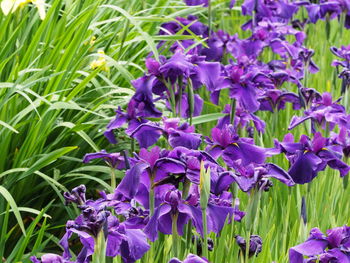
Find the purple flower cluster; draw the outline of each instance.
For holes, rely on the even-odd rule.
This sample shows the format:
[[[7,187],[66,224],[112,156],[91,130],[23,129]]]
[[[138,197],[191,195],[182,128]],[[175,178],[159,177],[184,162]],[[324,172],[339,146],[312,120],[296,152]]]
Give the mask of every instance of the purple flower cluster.
[[[307,262],[311,263],[316,262],[324,263],[339,262],[345,263],[350,261],[350,227],[346,226],[328,229],[325,236],[318,228],[314,228],[311,230],[309,238],[305,242],[289,249],[289,257],[290,263],[303,263]]]
[[[338,71],[340,66],[342,69],[339,74],[339,78],[343,79],[342,80],[342,87],[341,92],[344,93],[349,88],[350,84],[350,46],[343,46],[339,48],[334,47],[330,47],[333,54],[341,59],[342,60],[334,60],[331,65],[337,67]]]
[[[76,203],[81,212],[80,216],[66,223],[66,232],[60,242],[64,252],[62,256],[51,254],[44,255],[40,261],[72,262],[69,239],[74,235],[79,237],[82,247],[74,262],[89,263],[97,252],[100,242],[106,242],[105,255],[111,257],[120,255],[124,262],[134,262],[143,256],[160,234],[172,235],[176,248],[176,237],[194,229],[207,245],[207,234],[212,232],[219,235],[226,223],[240,222],[246,213],[239,209],[240,202],[232,188],[237,187],[243,192],[269,191],[275,179],[288,186],[310,182],[327,167],[338,170],[342,177],[348,174],[350,167],[341,159],[350,155],[348,115],[339,100],[334,101],[329,93],[319,94],[316,90],[302,86],[302,81],[308,73],[316,73],[318,68],[312,59],[314,51],[304,46],[305,33],[293,27],[293,17],[304,4],[313,23],[320,19],[336,17],[349,10],[343,1],[322,1],[318,4],[296,1],[245,0],[242,6],[242,13],[253,17],[242,27],[252,33],[245,40],[222,31],[213,32],[196,17],[178,18],[161,26],[159,35],[194,35],[199,38],[207,38],[204,46],[192,39],[179,40],[171,44],[161,41],[158,45],[159,51],[170,50],[170,56],[160,56],[158,60],[149,55],[145,62],[146,73],[132,82],[135,92],[125,109],[118,107],[115,118],[110,121],[104,134],[111,144],[117,144],[116,130],[123,132],[139,144],[132,157],[117,153],[98,152],[85,155],[84,163],[100,158],[112,169],[125,170],[125,175],[110,195],[102,191],[98,200],[85,200],[85,186],[80,186],[65,194],[66,203]],[[289,130],[310,119],[313,136],[302,135],[297,143],[292,134],[287,134],[282,142],[275,140],[275,147],[268,148],[257,145],[254,139],[255,129],[260,135],[265,132],[265,122],[258,117],[260,111],[272,112],[275,116],[288,105],[295,110],[304,109],[304,117],[293,116]],[[334,230],[325,237],[315,230],[307,242],[290,250],[291,263],[303,262],[303,255],[309,256],[312,263],[319,253],[324,257],[339,256],[348,257],[346,247],[348,229]],[[200,94],[205,93],[219,109],[222,104],[226,104],[210,137],[200,134],[193,123],[193,118],[202,114],[204,101]],[[246,240],[237,234],[236,241],[243,255],[257,256],[263,247],[260,236],[251,235],[248,249]],[[345,69],[340,74],[348,87],[348,73],[349,67],[348,48],[332,49],[333,53],[344,60],[332,63]],[[284,154],[290,163],[288,172],[267,159],[278,154]],[[168,263],[184,262],[191,263],[209,262],[205,257],[189,254],[184,261],[174,258]],[[189,1],[185,4],[208,6],[209,1]],[[262,55],[266,52],[273,54],[273,60],[263,62]],[[329,138],[321,136],[320,128],[333,132]],[[229,96],[225,99],[221,96],[225,91]],[[189,231],[185,226],[193,226]],[[33,262],[41,262],[34,257]],[[316,249],[309,249],[308,244]]]
[[[330,20],[344,16],[344,25],[346,28],[350,28],[350,5],[348,1],[344,0],[320,0],[319,2],[306,0],[295,0],[291,1],[285,0],[272,1],[266,0],[245,0],[242,6],[242,14],[251,16],[254,18],[248,22],[242,27],[244,28],[256,26],[253,23],[257,23],[266,18],[276,22],[288,23],[294,17],[303,5],[308,13],[308,22],[315,23],[319,20]],[[231,7],[233,7],[235,1],[231,1]]]

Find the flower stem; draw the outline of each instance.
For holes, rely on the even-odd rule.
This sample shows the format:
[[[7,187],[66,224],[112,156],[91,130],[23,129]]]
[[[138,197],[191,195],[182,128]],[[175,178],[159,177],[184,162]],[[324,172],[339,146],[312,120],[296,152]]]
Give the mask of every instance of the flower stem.
[[[106,248],[105,243],[104,232],[102,231],[100,231],[98,235],[95,239],[95,242],[94,253],[92,257],[92,262],[95,263],[105,263],[106,261],[105,252],[106,254]]]
[[[247,228],[250,232],[251,231],[253,226],[254,226],[255,219],[257,218],[257,215],[259,204],[261,194],[260,190],[256,189],[252,189],[251,192],[248,205],[246,219]]]
[[[111,167],[111,183],[112,193],[113,193],[116,187],[116,181],[115,168]]]
[[[162,80],[165,86],[166,86],[169,93],[169,104],[170,102],[172,112],[174,117],[176,117],[177,113],[176,112],[176,104],[175,93],[171,84],[172,83],[169,83],[163,76]]]
[[[153,179],[151,179],[151,186],[149,194],[149,205],[150,213],[150,217],[152,217],[154,213],[154,205],[155,207],[154,200],[154,194]]]
[[[234,125],[234,121],[236,109],[236,101],[233,97],[231,100],[231,106],[230,119],[230,123]]]
[[[343,189],[346,190],[348,185],[349,175],[345,175],[343,178]],[[348,157],[345,157],[345,163],[348,164]]]
[[[208,258],[208,248],[207,239],[208,241],[207,234],[207,222],[206,209],[202,209],[202,213],[203,229],[203,234],[202,251],[203,255],[207,260]]]
[[[190,78],[188,80],[189,83],[187,89],[188,96],[189,112],[189,124],[192,125],[192,121],[194,109],[194,95],[192,82]]]
[[[178,213],[177,213],[173,215],[172,216],[172,241],[173,257],[178,257],[179,239],[178,231],[177,227]]]
[[[188,178],[187,178],[185,178],[183,185],[183,189],[182,196],[185,201],[188,196],[189,190],[190,190],[191,182]]]
[[[212,27],[212,9],[211,0],[208,0],[208,27],[209,31],[208,35],[210,36]]]
[[[179,87],[178,94],[178,102],[177,100],[178,108],[178,114],[181,118],[181,112],[182,104],[181,106],[182,99],[182,95],[183,89],[182,91],[183,82],[182,77],[179,77],[178,82],[178,89]]]

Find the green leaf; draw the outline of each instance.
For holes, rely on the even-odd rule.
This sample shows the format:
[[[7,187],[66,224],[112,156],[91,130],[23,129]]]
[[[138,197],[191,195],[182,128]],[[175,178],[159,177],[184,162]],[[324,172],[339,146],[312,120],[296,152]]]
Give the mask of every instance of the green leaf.
[[[228,114],[218,113],[209,113],[211,114],[200,115],[202,116],[193,117],[192,124],[195,125],[209,122],[218,120],[219,119],[227,115]]]
[[[2,186],[0,186],[0,193],[7,201],[10,205],[17,220],[18,224],[21,229],[24,236],[26,236],[26,233],[23,221],[22,220],[21,215],[18,208],[16,203],[12,196],[8,191],[7,189]]]

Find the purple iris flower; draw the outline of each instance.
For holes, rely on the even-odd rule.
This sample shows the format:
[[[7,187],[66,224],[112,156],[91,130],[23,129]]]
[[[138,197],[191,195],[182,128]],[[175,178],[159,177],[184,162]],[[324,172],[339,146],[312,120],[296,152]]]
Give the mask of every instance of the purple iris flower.
[[[150,146],[154,145],[159,139],[163,133],[163,130],[158,123],[150,122],[150,121],[141,124],[130,133],[130,137],[135,138],[138,142],[140,147],[143,148],[147,148]]]
[[[338,134],[334,133],[331,134],[331,140],[335,145],[339,145],[341,147],[343,154],[345,158],[349,158],[350,156],[350,131],[344,127],[341,127],[339,132]]]
[[[180,125],[180,119],[177,118],[173,119],[165,119],[164,117],[163,121],[164,125],[164,130],[167,134],[167,136],[169,143],[173,148],[177,147],[182,146],[189,149],[193,149],[197,150],[199,147],[201,143],[201,134],[195,133],[194,134],[195,128],[196,127],[190,125],[186,122]]]
[[[125,169],[125,160],[124,156],[119,153],[108,153],[104,150],[101,150],[101,152],[93,153],[86,154],[83,159],[84,164],[85,163],[89,163],[91,160],[96,159],[102,159],[111,167],[120,170]]]
[[[191,219],[197,230],[201,233],[203,232],[202,227],[201,211],[199,207],[194,205],[196,205],[198,201],[196,200],[191,200],[190,196],[186,201],[182,199],[181,191],[175,190],[171,190],[166,193],[163,201],[155,210],[154,214],[147,225],[144,229],[144,231],[147,236],[151,241],[155,241],[158,236],[158,231],[159,231],[165,234],[172,234],[172,221],[174,217],[177,218],[177,228],[179,236],[183,235],[183,230],[185,225]]]
[[[178,32],[183,29],[184,26],[189,26],[189,30],[193,33],[198,36],[203,36],[204,38],[208,36],[208,28],[205,24],[201,23],[198,19],[198,17],[191,15],[190,14],[187,18],[179,17],[177,17],[175,21],[168,22],[161,25],[161,29],[159,33],[161,35],[174,35]],[[190,33],[186,31],[183,33],[187,35]],[[202,2],[207,0],[196,0]]]
[[[254,21],[259,22],[264,19],[268,19],[272,21],[279,22],[288,23],[288,22],[298,10],[299,6],[292,3],[288,1],[282,0],[278,1],[258,0],[245,0],[242,6],[242,14],[245,15],[255,16]],[[248,23],[249,26],[245,25],[244,29],[248,27],[252,29],[255,25],[254,26],[251,19]]]
[[[249,247],[249,251],[248,253],[249,257],[256,256],[262,251],[262,240],[260,236],[256,235],[252,235],[250,236]],[[246,253],[247,246],[246,241],[244,238],[238,235],[236,237],[235,235],[236,242],[239,246],[241,250],[243,255],[247,254]]]
[[[168,263],[208,263],[210,262],[206,259],[193,254],[190,254],[186,257],[187,258],[182,261],[176,258],[172,258]]]
[[[339,48],[334,47],[330,47],[333,54],[342,59],[343,60],[335,60],[332,62],[332,66],[340,67],[342,67],[343,68],[341,72],[339,73],[338,77],[342,79],[342,93],[344,93],[346,89],[350,86],[350,45],[348,46],[343,46]]]
[[[66,225],[66,232],[59,244],[64,248],[63,259],[69,259],[72,257],[69,250],[69,240],[73,234],[77,234],[83,246],[82,249],[77,257],[76,263],[86,263],[90,262],[90,258],[95,250],[95,243],[100,233],[103,233],[107,242],[106,251],[106,256],[114,257],[120,254],[124,262],[128,262],[132,263],[139,259],[147,252],[150,247],[146,237],[142,230],[135,226],[134,222],[127,220],[133,217],[132,216],[122,223],[114,216],[110,212],[106,210],[106,205],[112,203],[106,195],[101,195],[106,198],[95,200],[89,200],[85,202],[85,204],[79,206],[82,212],[74,221],[72,220],[68,221]],[[73,188],[72,193],[77,192]]]
[[[234,121],[234,127],[238,130],[245,127],[247,131],[251,127],[250,125],[251,121],[253,123],[256,130],[260,133],[264,133],[266,125],[264,121],[254,114],[249,112],[245,110],[238,104],[239,105],[236,105]],[[223,112],[221,112],[227,114],[226,115],[218,120],[218,122],[216,126],[216,128],[222,129],[225,125],[230,125],[230,120],[231,106],[230,104],[226,104]]]
[[[116,116],[107,126],[106,130],[104,134],[109,141],[114,144],[117,143],[113,131],[121,127],[126,123],[128,123],[128,128],[125,132],[129,135],[136,128],[141,124],[148,121],[144,118],[150,117],[159,118],[163,114],[155,107],[152,90],[154,84],[157,79],[153,76],[144,76],[132,81],[132,83],[136,90],[134,95],[129,102],[126,113],[124,113],[119,107],[116,111]]]
[[[259,99],[260,103],[260,107],[259,110],[264,111],[269,111],[273,112],[277,110],[278,111],[284,109],[287,102],[292,103],[293,107],[294,110],[298,110],[301,108],[301,104],[299,96],[293,93],[280,90],[276,89],[271,89],[273,90],[266,90],[262,96],[261,95]]]
[[[206,259],[193,254],[190,254],[186,257],[187,258],[182,261],[176,258],[172,258],[168,263],[208,263],[210,262]]]
[[[333,54],[338,57],[342,59],[341,61],[339,60],[334,60],[332,63],[333,66],[341,66],[349,68],[350,66],[350,45],[346,46],[342,46],[339,48],[332,46],[330,49]]]
[[[71,193],[67,192],[66,191],[63,195],[66,201],[66,205],[68,205],[70,203],[75,203],[79,205],[84,205],[86,202],[86,196],[85,198],[86,189],[85,185],[81,185],[72,189]]]
[[[184,0],[186,4],[186,5],[191,6],[202,5],[206,7],[208,6],[208,0]]]
[[[256,188],[260,190],[268,191],[272,184],[268,178],[274,178],[287,185],[288,186],[292,186],[295,184],[292,178],[288,173],[278,166],[272,163],[268,163],[263,165],[255,165],[251,164],[246,166],[242,166],[238,164],[234,166],[236,171],[232,176],[234,180],[238,185],[241,190],[248,193],[251,189]]]
[[[258,72],[250,69],[252,68],[244,68],[240,66],[236,65],[231,65],[226,68],[228,79],[230,82],[230,98],[236,99],[240,104],[243,108],[252,113],[258,110],[259,106],[259,103],[257,99],[258,95],[258,89],[259,83],[256,83],[254,79]]]
[[[223,170],[218,164],[212,156],[206,152],[202,151],[198,151],[187,149],[183,147],[177,147],[168,153],[168,158],[175,159],[179,161],[184,165],[185,169],[184,176],[189,180],[195,184],[199,184],[200,180],[200,174],[201,162],[203,162],[206,169],[210,167],[213,172],[217,171],[221,172]]]
[[[300,137],[300,142],[295,143],[294,138],[292,134],[287,134],[282,142],[277,144],[281,151],[286,154],[286,156],[290,162],[291,166],[288,172],[296,184],[303,184],[311,182],[317,175],[319,171],[323,171],[327,165],[333,169],[339,170],[341,178],[347,175],[350,169],[348,165],[341,161],[342,154],[339,150],[339,147],[335,147],[329,143],[329,139],[325,138],[318,132],[311,141],[305,134]]]
[[[119,222],[115,216],[109,216],[108,221],[108,227],[107,244],[106,255],[110,257],[114,257],[120,254],[124,263],[132,263],[142,258],[143,255],[149,250],[150,246],[147,242],[146,236],[142,230],[138,229],[132,229],[128,228],[126,224]]]
[[[238,40],[238,35],[236,34],[232,36],[225,32],[221,30],[216,31],[218,32],[212,32],[212,33],[207,41],[208,48],[204,48],[204,47],[200,50],[200,54],[206,56],[206,61],[214,61],[221,62],[224,55],[228,52],[232,52],[232,49],[235,45]]]
[[[107,221],[107,217],[109,216],[109,212],[104,210],[96,209],[91,206],[82,206],[82,214],[73,221],[71,220],[67,221],[66,228],[66,232],[60,241],[60,245],[64,248],[63,258],[70,258],[72,257],[69,250],[69,240],[73,233],[79,235],[80,241],[83,245],[82,249],[77,257],[77,263],[83,263],[88,262],[89,257],[94,253],[95,240]]]
[[[176,52],[175,54],[162,65],[161,65],[159,69],[160,73],[164,76],[165,79],[169,79],[173,82],[177,80],[178,78],[182,78],[186,79],[190,76],[190,72],[194,69],[194,66],[182,52]]]
[[[73,261],[70,261],[65,259],[61,256],[54,254],[49,253],[44,255],[43,255],[40,260],[33,256],[34,257],[30,257],[30,260],[34,263],[73,263]]]
[[[183,118],[190,118],[191,114],[190,113],[190,109],[191,111],[189,100],[189,96],[187,92],[183,92],[181,99],[177,102],[176,107],[176,113],[180,115]],[[198,116],[201,114],[203,107],[204,102],[202,98],[198,94],[194,94],[194,108],[192,113],[192,117]],[[170,110],[170,106],[168,102],[167,105]],[[178,109],[180,108],[181,110]]]
[[[293,116],[290,124],[288,128],[289,130],[292,129],[298,125],[311,118],[312,126],[312,131],[315,132],[316,130],[316,123],[324,129],[328,128],[331,130],[337,125],[346,125],[346,112],[344,106],[340,105],[338,100],[333,102],[332,97],[330,93],[326,92],[322,94],[322,101],[317,102],[309,109],[304,112],[305,116],[301,117]]]
[[[347,13],[347,17],[350,9],[347,1],[337,0],[333,0],[331,1],[322,1],[321,0],[319,4],[312,4],[306,5],[306,8],[308,12],[309,18],[312,23],[316,23],[318,20],[327,18],[328,19],[333,19],[339,17],[343,12]],[[345,23],[346,28],[347,27],[348,23]]]
[[[221,156],[226,164],[230,167],[235,167],[238,160],[239,160],[241,165],[245,166],[251,163],[261,164],[265,162],[265,160],[268,155],[268,151],[261,147],[254,145],[253,140],[249,138],[239,138],[233,126],[229,125],[230,126],[225,126],[221,129],[215,128],[212,129],[212,140],[208,138],[207,139],[208,146],[206,150],[216,159]]]
[[[232,220],[231,219],[233,216],[234,221],[240,222],[243,218],[245,216],[245,212],[239,209],[239,199],[237,198],[233,207],[232,204],[232,194],[226,191],[217,196],[210,194],[207,210],[208,224],[208,231],[211,231],[215,233],[219,233],[224,226],[224,225],[228,216],[228,223],[230,224]]]
[[[198,149],[201,143],[201,135],[194,132],[194,126],[191,126],[186,122],[180,125],[180,118],[175,118],[171,119],[163,118],[163,124],[162,126],[157,123],[150,122],[144,123],[139,126],[132,132],[130,136],[134,138],[138,141],[141,148],[147,148],[152,145],[156,143],[162,134],[168,141],[171,146],[174,147],[182,146],[191,149]]]
[[[155,203],[158,204],[164,194],[162,186],[155,187],[157,182],[165,178],[171,174],[185,174],[185,164],[182,162],[168,156],[168,151],[161,151],[159,147],[154,147],[149,152],[143,148],[140,151],[139,155],[132,161],[134,164],[132,168],[126,172],[125,176],[117,187],[117,191],[121,193],[125,196],[131,199],[135,197],[146,209],[149,206],[148,201],[149,189],[156,187],[155,188]]]
[[[227,82],[222,74],[221,64],[217,62],[200,62],[198,68],[198,72],[199,80],[207,89],[211,94],[211,100],[216,104],[218,104],[219,100],[219,94],[221,89],[227,87],[228,87],[229,83]]]
[[[152,241],[157,240],[158,232],[159,231],[165,234],[172,234],[172,218],[177,218],[178,235],[183,235],[183,230],[188,221],[191,220],[198,233],[203,235],[202,222],[202,213],[199,204],[199,197],[198,186],[192,186],[190,192],[189,197],[183,201],[181,192],[177,190],[169,190],[164,196],[164,200],[156,209],[153,216],[148,223],[144,230],[149,239]],[[209,232],[219,233],[223,227],[228,216],[230,223],[233,216],[236,221],[241,221],[245,213],[239,210],[239,203],[235,203],[235,207],[232,207],[232,193],[224,192],[219,196],[210,195],[207,210],[208,233]]]
[[[310,236],[305,242],[293,247],[289,251],[289,257],[290,263],[318,262],[322,263],[339,262],[346,263],[350,262],[350,227],[346,226],[342,226],[327,230],[327,235],[325,235],[317,228],[313,228],[310,232]]]
[[[126,113],[121,110],[120,106],[116,111],[116,117],[110,121],[106,128],[106,130],[104,133],[105,137],[109,140],[110,143],[116,144],[117,142],[114,134],[114,130],[122,127],[126,123],[128,123],[128,128],[126,131],[127,134],[129,134],[140,125],[145,122],[147,122],[146,117],[160,117],[161,113],[156,109],[154,108],[154,114],[148,114],[145,110],[145,102],[138,103],[133,97],[129,102]],[[152,103],[152,107],[154,106],[153,102]]]

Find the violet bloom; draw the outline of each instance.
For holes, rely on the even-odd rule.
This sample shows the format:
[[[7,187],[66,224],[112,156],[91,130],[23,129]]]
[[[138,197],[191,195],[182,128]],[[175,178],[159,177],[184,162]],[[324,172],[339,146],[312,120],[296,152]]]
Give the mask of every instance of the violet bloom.
[[[193,254],[190,254],[186,257],[187,258],[182,261],[176,258],[172,258],[168,263],[208,263],[210,262],[206,259]]]
[[[262,251],[262,240],[260,236],[256,235],[252,235],[250,236],[249,247],[249,251],[248,253],[249,257],[256,256]],[[247,247],[246,241],[244,238],[238,235],[236,237],[235,235],[236,242],[239,246],[242,252],[242,256],[246,254],[246,245]]]
[[[304,112],[305,116],[301,117],[293,116],[290,124],[288,128],[289,130],[292,129],[298,125],[309,119],[311,120],[312,127],[312,131],[315,132],[316,130],[316,124],[320,126],[324,129],[328,129],[332,130],[335,126],[340,124],[342,125],[346,125],[346,112],[344,106],[340,105],[338,100],[333,102],[332,97],[330,93],[326,92],[322,94],[322,101],[317,102],[309,109]]]
[[[118,219],[114,216],[110,216],[108,219],[108,228],[107,243],[106,256],[113,257],[120,255],[124,263],[132,263],[142,258],[143,255],[149,250],[150,246],[147,242],[146,236],[142,230],[138,229],[131,229],[127,227],[124,223],[119,223]]]
[[[249,130],[251,126],[250,125],[251,121],[253,123],[256,130],[260,133],[264,133],[266,125],[264,121],[254,114],[249,112],[245,110],[238,104],[239,105],[236,105],[234,121],[234,127],[238,130],[245,127],[247,131]],[[219,119],[216,128],[222,129],[225,125],[230,125],[231,104],[226,104],[224,109],[222,113],[226,114],[225,116]]]
[[[212,32],[212,33],[207,41],[208,48],[204,48],[204,47],[201,49],[200,54],[206,56],[206,61],[214,61],[221,62],[223,58],[226,53],[231,52],[232,46],[234,46],[236,41],[238,40],[238,35],[236,34],[232,36],[225,32],[221,30],[216,31],[218,32]]]
[[[208,28],[205,24],[201,23],[198,19],[198,17],[191,15],[190,14],[187,18],[179,17],[176,18],[176,21],[173,21],[162,24],[161,27],[159,34],[162,35],[174,35],[188,25],[188,29],[193,33],[198,36],[202,36],[204,38],[208,36]],[[190,33],[185,30],[183,34],[187,35]],[[208,1],[206,0],[196,0],[199,1]]]
[[[224,126],[221,130],[217,128],[212,128],[212,140],[208,138],[207,139],[208,146],[206,150],[216,159],[221,156],[226,164],[230,167],[234,167],[237,160],[240,160],[242,166],[245,166],[251,163],[255,163],[260,164],[264,163],[268,153],[267,149],[254,145],[253,139],[247,138],[239,138],[233,126],[229,125],[230,126]]]
[[[86,196],[85,198],[86,189],[85,185],[81,185],[72,189],[71,193],[67,192],[64,192],[63,196],[64,196],[66,204],[67,205],[70,203],[75,203],[79,205],[84,205],[86,202]]]
[[[197,150],[199,147],[201,143],[201,134],[195,133],[195,127],[190,125],[186,122],[180,125],[180,119],[163,119],[164,127],[164,129],[167,134],[167,136],[169,143],[173,148],[181,146],[185,147],[189,149],[193,149]]]
[[[292,186],[295,184],[292,178],[288,173],[278,166],[272,163],[268,163],[263,165],[255,165],[251,164],[246,166],[242,166],[238,164],[234,166],[236,171],[232,176],[234,180],[242,191],[247,192],[254,188],[261,190],[268,191],[272,184],[268,178],[274,178],[287,185],[288,186]]]
[[[301,104],[299,96],[293,93],[289,92],[282,91],[277,89],[272,89],[274,90],[266,90],[264,94],[259,98],[260,103],[260,107],[259,110],[264,111],[270,111],[272,112],[281,110],[286,108],[285,107],[286,103],[291,103],[293,106],[293,110],[298,110],[301,108]]]
[[[201,135],[197,133],[194,133],[195,129],[194,126],[191,126],[187,123],[180,124],[180,119],[178,118],[166,119],[168,118],[163,118],[163,126],[157,123],[151,122],[144,123],[139,126],[129,135],[137,140],[141,148],[147,148],[152,145],[156,143],[162,134],[166,138],[171,146],[174,147],[182,146],[191,149],[198,149],[201,143]]]
[[[116,111],[116,117],[107,125],[106,130],[104,134],[107,139],[113,144],[117,143],[113,132],[114,130],[122,127],[126,123],[128,123],[128,128],[125,132],[129,135],[136,128],[141,124],[145,122],[147,117],[153,117],[157,118],[163,115],[155,106],[152,91],[153,85],[156,79],[154,76],[144,76],[132,81],[132,85],[134,86],[136,90],[134,95],[129,102],[126,113],[123,112],[120,107]]]
[[[191,242],[193,245],[196,244],[196,250],[198,255],[201,256],[202,254],[202,239],[197,235],[193,235],[191,241]],[[208,251],[213,251],[214,247],[214,243],[212,239],[211,238],[207,238],[207,243]]]
[[[184,0],[186,4],[186,5],[191,6],[202,5],[206,7],[208,6],[208,0]]]
[[[219,233],[224,226],[227,219],[229,224],[232,222],[232,217],[235,221],[240,222],[243,218],[245,216],[245,212],[239,209],[239,201],[238,197],[235,201],[234,206],[232,204],[232,194],[226,191],[217,196],[210,194],[208,205],[206,209],[208,220],[207,219],[208,225],[208,230],[215,233]]]
[[[292,18],[294,14],[298,11],[299,7],[293,3],[283,0],[277,1],[255,0],[245,0],[242,6],[242,14],[245,15],[255,16],[254,20],[256,23],[262,21],[260,20],[267,19],[276,22],[281,22],[286,24]],[[250,28],[254,28],[253,21],[249,20],[243,27],[245,29]]]
[[[152,241],[157,240],[158,232],[159,231],[165,234],[172,234],[172,218],[177,217],[177,226],[179,235],[183,235],[183,230],[188,221],[191,220],[198,233],[200,233],[203,237],[202,218],[202,212],[199,203],[199,196],[198,187],[194,185],[191,189],[189,196],[186,200],[183,200],[181,193],[177,190],[168,191],[164,197],[164,200],[156,209],[153,216],[148,223],[144,230],[149,239]],[[207,210],[207,218],[208,232],[219,233],[223,227],[227,218],[230,223],[233,216],[235,221],[240,221],[246,213],[239,210],[238,205],[240,204],[235,204],[235,207],[232,207],[232,197],[230,193],[226,192],[219,196],[210,195]]]
[[[177,52],[169,59],[162,65],[160,66],[159,70],[160,72],[166,80],[170,80],[173,84],[178,78],[182,78],[186,79],[190,76],[191,70],[193,70],[195,66],[190,62],[186,55],[179,51],[180,52]]]
[[[91,206],[84,206],[83,210],[81,215],[77,217],[74,221],[72,220],[67,221],[66,228],[66,232],[60,241],[60,245],[64,248],[63,258],[71,258],[69,247],[69,240],[73,234],[77,234],[80,240],[83,245],[82,249],[77,257],[77,263],[85,263],[94,252],[95,240],[107,221],[107,217],[109,216],[109,212],[104,210],[96,209]]]
[[[325,138],[318,132],[311,141],[305,134],[300,137],[300,142],[295,143],[294,138],[292,134],[287,134],[282,142],[277,144],[281,151],[285,154],[291,165],[288,172],[295,183],[300,184],[310,183],[317,175],[319,171],[323,171],[328,166],[333,169],[339,170],[341,178],[347,175],[350,169],[348,165],[341,161],[342,153],[340,152],[338,147],[335,147],[329,143],[329,139]]]
[[[335,60],[332,62],[332,66],[340,67],[344,68],[340,71],[338,77],[342,79],[342,87],[341,92],[344,93],[346,89],[350,86],[350,45],[348,46],[341,46],[340,48],[332,47],[331,48],[332,53],[338,57],[342,59],[343,60]]]
[[[65,259],[61,256],[54,254],[48,253],[43,255],[40,260],[33,256],[29,259],[34,263],[73,263],[73,261],[70,261]]]
[[[114,257],[120,254],[124,262],[132,263],[139,259],[147,252],[150,247],[146,237],[142,230],[136,228],[125,222],[120,223],[116,217],[106,210],[106,200],[102,199],[95,200],[97,201],[89,200],[83,205],[79,206],[82,212],[75,220],[69,220],[66,225],[66,232],[59,243],[64,248],[63,259],[69,259],[72,257],[69,249],[69,240],[73,234],[77,234],[83,246],[76,260],[76,263],[85,263],[90,262],[90,258],[95,251],[95,244],[98,239],[100,234],[104,235],[107,242],[106,249],[106,256]]]
[[[230,93],[230,97],[237,100],[245,109],[251,112],[255,112],[259,108],[259,104],[257,100],[257,90],[255,84],[251,80],[251,74],[246,75],[243,69],[238,66],[233,66],[228,69],[229,74],[231,82]]]
[[[211,168],[212,173],[218,171],[220,172],[224,170],[218,164],[212,156],[206,152],[202,151],[198,151],[187,149],[183,147],[177,147],[168,153],[168,157],[179,161],[184,164],[185,170],[183,175],[190,181],[198,185],[200,182],[200,176],[201,162],[203,162],[205,169]]]
[[[349,158],[350,156],[350,130],[346,129],[345,127],[341,127],[339,132],[338,134],[334,133],[331,134],[331,140],[335,145],[339,145],[339,147],[341,147],[343,154],[343,155],[345,158]]]
[[[94,153],[90,153],[85,155],[83,159],[83,163],[89,163],[91,160],[96,159],[102,159],[112,168],[120,170],[125,169],[125,160],[124,156],[119,153],[108,153],[104,150],[99,151],[101,152]]]
[[[127,107],[126,113],[122,111],[120,107],[116,110],[116,117],[110,121],[106,128],[106,130],[104,133],[105,137],[109,140],[110,143],[116,144],[117,142],[114,134],[114,130],[122,127],[126,123],[129,125],[125,133],[129,134],[139,126],[143,123],[147,122],[146,117],[160,117],[162,113],[156,113],[149,115],[144,112],[145,107],[145,103],[139,103],[134,99],[132,98],[129,103]]]
[[[159,231],[165,234],[172,234],[172,222],[173,218],[177,218],[177,227],[178,233],[181,237],[183,234],[184,227],[190,219],[193,223],[193,224],[199,233],[203,233],[202,224],[201,211],[198,206],[194,206],[197,202],[197,200],[193,200],[189,197],[186,201],[182,199],[181,193],[177,190],[173,190],[167,192],[164,197],[164,200],[161,205],[156,208],[154,214],[147,225],[144,229],[145,233],[150,240],[154,242],[158,236],[158,231]]]
[[[328,19],[334,19],[338,17],[344,12],[349,12],[349,7],[346,1],[339,1],[335,0],[333,1],[322,1],[321,0],[319,4],[312,4],[306,5],[306,8],[308,12],[309,18],[312,23],[316,23],[318,20],[327,18]],[[346,22],[345,24],[346,28],[348,25]]]
[[[164,193],[162,190],[163,188],[168,189],[168,186],[162,187],[155,187],[158,182],[172,174],[185,174],[185,164],[182,162],[168,156],[168,151],[161,151],[159,147],[153,147],[149,153],[146,149],[142,148],[138,156],[133,160],[134,164],[130,170],[128,170],[125,176],[117,187],[117,191],[121,193],[125,196],[131,199],[136,198],[145,208],[149,208],[149,190],[154,187],[155,191],[155,204],[158,205],[163,197]]]
[[[327,230],[327,235],[324,235],[318,228],[314,228],[310,231],[310,235],[308,239],[303,243],[293,247],[289,251],[289,257],[290,263],[318,262],[322,263],[339,262],[350,262],[350,227],[346,226],[342,226]]]

